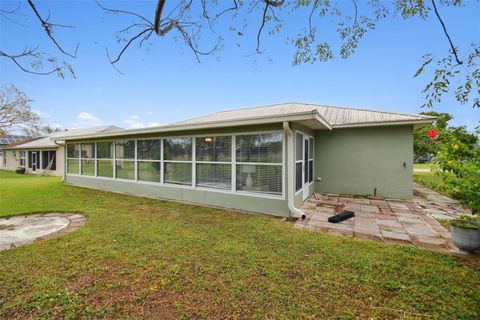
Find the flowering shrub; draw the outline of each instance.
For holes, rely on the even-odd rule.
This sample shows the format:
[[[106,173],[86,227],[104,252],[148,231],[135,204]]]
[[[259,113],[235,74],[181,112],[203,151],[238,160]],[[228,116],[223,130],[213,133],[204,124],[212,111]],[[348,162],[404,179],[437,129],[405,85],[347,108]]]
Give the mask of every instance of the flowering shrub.
[[[474,214],[480,212],[480,152],[469,145],[457,140],[454,135],[444,135],[444,142],[439,148],[434,161],[433,171],[443,179],[443,187],[456,199],[462,204],[471,209]]]

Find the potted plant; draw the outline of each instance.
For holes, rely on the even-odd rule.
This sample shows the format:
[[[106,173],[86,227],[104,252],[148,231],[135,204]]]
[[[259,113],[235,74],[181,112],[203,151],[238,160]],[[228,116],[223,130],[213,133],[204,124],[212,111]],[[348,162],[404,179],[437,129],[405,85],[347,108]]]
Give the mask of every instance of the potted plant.
[[[468,252],[472,252],[480,248],[480,217],[462,215],[460,219],[453,220],[450,222],[451,226],[451,237],[454,244],[460,249]]]
[[[17,174],[24,174],[25,172],[25,167],[17,167],[15,171],[16,171]]]

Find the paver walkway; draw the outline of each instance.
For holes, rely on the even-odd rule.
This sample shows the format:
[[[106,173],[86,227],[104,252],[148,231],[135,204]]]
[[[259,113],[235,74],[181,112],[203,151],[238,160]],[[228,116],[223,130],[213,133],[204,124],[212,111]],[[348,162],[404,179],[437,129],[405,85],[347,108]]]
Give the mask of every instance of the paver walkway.
[[[409,245],[427,249],[440,250],[450,252],[459,252],[451,241],[449,232],[436,219],[452,219],[469,212],[458,205],[452,200],[418,184],[414,184],[414,198],[410,200],[388,199],[369,197],[362,198],[345,195],[318,193],[313,194],[301,207],[307,216],[305,220],[296,220],[294,227],[313,231],[359,238]],[[346,210],[355,211],[355,217],[336,224],[328,222],[328,217]]]
[[[0,251],[9,249],[30,243],[38,239],[45,239],[57,236],[57,235],[72,231],[76,229],[85,223],[85,217],[79,214],[71,213],[48,213],[44,214],[37,214],[16,216],[4,218],[0,218]]]

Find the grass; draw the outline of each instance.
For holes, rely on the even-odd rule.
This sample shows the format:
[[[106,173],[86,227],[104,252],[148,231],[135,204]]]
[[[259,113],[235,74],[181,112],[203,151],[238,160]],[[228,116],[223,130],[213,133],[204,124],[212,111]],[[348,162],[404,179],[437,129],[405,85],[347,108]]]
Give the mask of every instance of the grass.
[[[424,163],[422,164],[414,163],[416,164],[413,164],[414,169],[431,169],[432,164],[428,163]]]
[[[51,318],[66,319],[89,318],[131,319],[154,318],[166,319],[177,318],[273,318],[277,319],[308,318],[333,319],[374,318],[398,318],[475,319],[480,311],[480,262],[478,257],[459,257],[414,248],[315,233],[294,229],[291,224],[280,219],[110,193],[65,185],[56,177],[37,177],[0,171],[0,217],[32,212],[65,211],[83,212],[88,223],[74,232],[14,249],[0,252],[0,319],[35,318]]]

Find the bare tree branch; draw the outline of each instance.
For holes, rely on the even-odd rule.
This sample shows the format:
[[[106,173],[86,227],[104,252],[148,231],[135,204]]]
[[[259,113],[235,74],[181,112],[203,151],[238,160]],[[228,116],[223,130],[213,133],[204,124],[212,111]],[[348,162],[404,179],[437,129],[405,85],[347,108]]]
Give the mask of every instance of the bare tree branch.
[[[458,53],[452,41],[450,36],[442,19],[438,11],[434,0],[432,0],[432,6],[433,4],[434,11],[443,29],[444,33],[447,38],[453,54],[457,63],[457,64],[461,65],[464,63],[459,59],[458,54]]]
[[[270,5],[268,1],[265,1],[265,6],[263,12],[262,22],[257,34],[257,45],[256,49],[257,53],[260,53],[259,46],[260,48],[260,40],[261,34],[266,22],[266,18],[268,9]]]
[[[314,37],[313,33],[312,24],[312,17],[314,12],[318,6],[319,2],[318,0],[315,0],[311,11],[309,17],[309,27],[310,37],[312,38]]]
[[[152,28],[149,28],[145,29],[130,39],[126,44],[121,50],[117,56],[115,60],[109,62],[112,64],[114,64],[118,62],[124,53],[127,49],[133,42],[144,34],[150,31],[154,31],[153,30]]]
[[[64,27],[73,27],[71,26],[67,26],[56,24],[55,24],[48,22],[48,20],[49,16],[47,19],[43,19],[41,15],[39,13],[32,0],[27,0],[30,6],[41,23],[41,24],[47,35],[52,41],[57,48],[64,54],[73,58],[76,58],[77,50],[78,52],[79,43],[77,43],[75,50],[76,51],[72,54],[64,50],[52,35],[53,31],[53,26]]]
[[[154,29],[155,33],[159,34],[159,29],[160,21],[163,10],[165,4],[165,0],[158,0],[157,7],[155,12]]]
[[[18,60],[18,59],[26,57],[30,57],[39,58],[39,54],[34,52],[37,49],[29,49],[31,50],[26,50],[22,53],[17,55],[11,55],[6,53],[2,51],[0,51],[0,57],[4,57],[14,62],[17,66],[19,68],[24,72],[37,75],[49,75],[56,72],[58,73],[61,69],[57,67],[49,71],[45,72],[34,71],[34,70],[28,68],[23,66]]]

